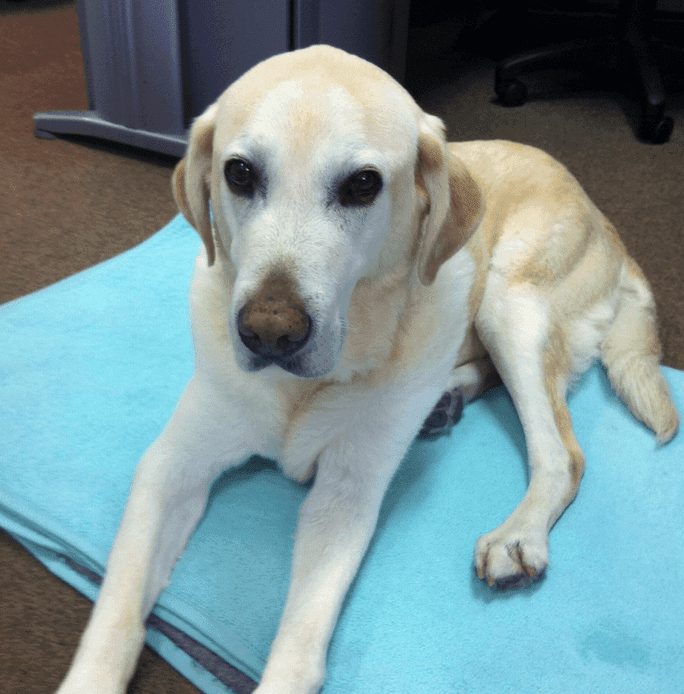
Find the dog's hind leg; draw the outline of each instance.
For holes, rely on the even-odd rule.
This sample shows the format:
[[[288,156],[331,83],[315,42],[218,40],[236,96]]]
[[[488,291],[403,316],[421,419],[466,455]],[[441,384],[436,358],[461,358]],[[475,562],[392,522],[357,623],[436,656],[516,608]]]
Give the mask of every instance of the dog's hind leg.
[[[529,487],[521,503],[499,527],[478,539],[475,551],[475,564],[478,576],[490,585],[505,588],[523,584],[543,574],[548,562],[548,532],[575,496],[584,468],[584,457],[574,435],[565,398],[572,367],[561,332],[551,322],[549,307],[545,299],[529,286],[509,287],[501,277],[491,279],[477,323],[478,332],[512,397],[523,427],[527,445],[529,472]]]

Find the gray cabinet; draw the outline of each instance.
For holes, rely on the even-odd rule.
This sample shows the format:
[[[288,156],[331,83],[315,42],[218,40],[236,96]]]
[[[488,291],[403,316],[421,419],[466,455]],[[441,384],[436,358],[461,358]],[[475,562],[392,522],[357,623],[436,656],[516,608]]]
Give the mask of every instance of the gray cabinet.
[[[228,85],[253,65],[275,54],[318,43],[328,43],[368,59],[403,81],[408,26],[409,0],[106,0],[77,0],[78,12],[90,110],[35,113],[36,135],[72,134],[97,137],[177,156],[184,154],[189,125]]]

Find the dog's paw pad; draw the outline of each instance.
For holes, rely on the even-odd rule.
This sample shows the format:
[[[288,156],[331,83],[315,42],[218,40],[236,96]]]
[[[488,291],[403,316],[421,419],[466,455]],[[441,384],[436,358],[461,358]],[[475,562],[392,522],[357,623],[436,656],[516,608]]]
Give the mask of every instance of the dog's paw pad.
[[[546,536],[534,537],[514,536],[510,537],[502,536],[495,531],[478,539],[475,551],[475,565],[478,577],[487,582],[489,586],[505,590],[523,587],[542,577],[548,564],[548,540]]]
[[[437,436],[448,432],[460,419],[464,408],[464,398],[461,390],[457,388],[450,391],[446,391],[440,399],[424,422],[419,435],[424,437],[427,436]]]

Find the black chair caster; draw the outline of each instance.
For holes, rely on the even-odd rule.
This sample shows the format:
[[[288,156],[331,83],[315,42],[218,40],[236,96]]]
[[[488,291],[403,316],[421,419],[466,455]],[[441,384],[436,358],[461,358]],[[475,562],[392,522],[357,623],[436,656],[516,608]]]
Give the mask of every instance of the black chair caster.
[[[502,82],[496,85],[496,93],[500,103],[505,106],[510,107],[522,106],[526,102],[528,95],[527,88],[523,83],[516,79],[510,79]]]
[[[643,118],[639,127],[639,138],[644,141],[653,144],[663,144],[669,141],[673,131],[674,123],[672,117],[667,116],[657,119],[651,119]]]

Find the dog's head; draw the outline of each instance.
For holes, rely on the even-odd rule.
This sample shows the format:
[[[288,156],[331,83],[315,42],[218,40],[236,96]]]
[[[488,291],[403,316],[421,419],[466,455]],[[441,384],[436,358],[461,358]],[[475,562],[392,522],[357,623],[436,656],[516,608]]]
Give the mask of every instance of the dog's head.
[[[347,315],[355,288],[361,280],[381,282],[387,273],[415,268],[423,285],[432,284],[440,266],[464,244],[482,216],[480,191],[464,167],[447,152],[442,121],[423,112],[399,84],[374,65],[337,49],[317,46],[267,59],[241,77],[193,123],[187,155],[174,172],[174,191],[180,209],[204,241],[209,266],[218,258],[233,282],[230,322],[233,342],[240,366],[252,371],[274,364],[300,377],[324,376],[334,369],[345,341]]]

